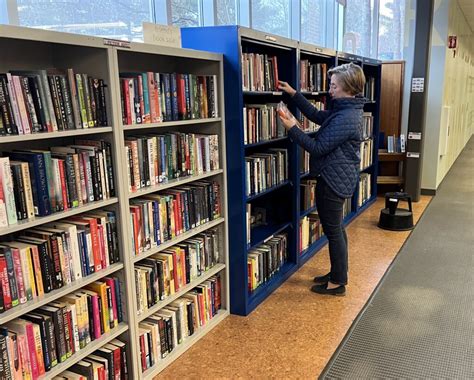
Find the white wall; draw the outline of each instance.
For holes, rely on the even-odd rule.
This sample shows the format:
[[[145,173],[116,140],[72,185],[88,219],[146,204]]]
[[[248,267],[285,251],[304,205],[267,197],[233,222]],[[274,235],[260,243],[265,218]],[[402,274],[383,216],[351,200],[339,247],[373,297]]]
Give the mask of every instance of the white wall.
[[[457,46],[455,57],[453,49],[445,49],[445,68],[442,106],[449,107],[449,137],[447,135],[446,154],[437,157],[438,161],[436,181],[436,185],[439,185],[474,132],[474,35],[458,5],[457,1],[451,0],[449,10],[448,35],[457,35]],[[440,133],[444,133],[445,129],[441,126]]]
[[[474,34],[470,29],[462,13],[456,0],[435,0],[431,38],[428,79],[428,83],[425,89],[427,93],[427,102],[423,140],[421,189],[436,190],[444,177],[471,136],[474,132]],[[402,133],[407,133],[411,81],[413,64],[414,46],[416,0],[407,0],[406,10],[404,59],[406,63],[404,93],[402,115]],[[443,107],[449,107],[449,136],[447,136],[446,153],[439,143],[446,135],[447,127],[442,121],[442,113]],[[452,50],[447,48],[448,35],[457,35],[458,46],[455,59]]]
[[[439,150],[439,142],[441,119],[441,115],[443,100],[443,91],[445,79],[445,68],[446,48],[448,35],[449,3],[456,0],[436,0],[434,4],[433,21],[431,30],[430,63],[428,76],[427,101],[423,142],[421,188],[424,189],[436,190],[438,185],[437,178]]]

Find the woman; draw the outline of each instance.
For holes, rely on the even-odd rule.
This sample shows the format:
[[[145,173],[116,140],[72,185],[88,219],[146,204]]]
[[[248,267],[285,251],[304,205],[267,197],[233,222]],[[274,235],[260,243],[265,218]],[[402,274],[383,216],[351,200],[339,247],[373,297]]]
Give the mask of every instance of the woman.
[[[329,93],[333,100],[333,106],[331,110],[319,111],[298,92],[293,89],[288,83],[280,81],[279,88],[291,96],[291,100],[308,119],[322,125],[314,137],[310,137],[300,130],[296,119],[290,114],[279,114],[290,138],[310,153],[310,175],[317,178],[316,193],[316,205],[323,230],[328,239],[331,270],[328,274],[314,278],[315,285],[310,289],[315,293],[341,296],[345,294],[347,282],[348,260],[348,250],[347,237],[343,224],[343,206],[346,198],[351,198],[359,179],[360,145],[362,139],[363,107],[366,100],[361,96],[365,83],[365,77],[361,67],[350,62],[327,71],[330,78],[330,88]]]

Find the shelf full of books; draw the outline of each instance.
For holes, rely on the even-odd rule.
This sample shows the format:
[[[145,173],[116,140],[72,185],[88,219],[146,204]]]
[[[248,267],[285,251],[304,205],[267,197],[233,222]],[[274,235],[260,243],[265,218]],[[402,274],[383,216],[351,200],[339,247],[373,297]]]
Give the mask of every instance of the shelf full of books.
[[[229,224],[231,228],[229,236],[231,313],[247,315],[294,271],[297,265],[294,215],[296,211],[296,200],[294,185],[298,172],[296,157],[296,149],[289,140],[276,112],[277,105],[283,98],[283,94],[278,88],[278,80],[286,80],[296,87],[296,42],[291,40],[236,26],[206,28],[182,28],[183,45],[193,48],[223,53],[227,56],[224,62],[226,96],[225,100],[227,131],[227,170],[229,181],[228,193],[229,205]],[[280,204],[278,208],[270,206],[276,203]]]
[[[130,48],[116,48],[117,75],[115,83],[122,143],[121,158],[124,170],[125,190],[124,214],[128,217],[127,230],[129,259],[132,264],[130,288],[135,296],[132,302],[135,346],[134,355],[137,377],[150,378],[156,375],[211,329],[229,313],[228,290],[226,188],[222,56],[217,54],[173,48],[157,47],[132,43]]]
[[[1,357],[0,378],[79,378],[139,378],[155,375],[228,315],[227,214],[222,58],[217,54],[128,43],[124,49],[111,46],[105,39],[0,25],[0,48],[7,53],[0,63],[0,351]]]
[[[299,90],[320,110],[330,108],[328,69],[340,63],[354,62],[362,66],[365,58],[311,45],[237,26],[218,26],[220,27],[182,28],[183,46],[225,54],[224,66],[226,94],[227,152],[229,187],[230,243],[230,271],[231,313],[247,315],[301,265],[328,241],[323,235],[316,208],[317,201],[311,193],[314,182],[309,173],[309,155],[287,138],[274,112],[277,102],[288,99],[276,86],[277,80],[283,80]],[[378,105],[374,102],[363,110],[368,113],[364,119],[364,140],[361,167],[363,173],[368,173],[372,185],[376,174],[373,170],[376,150],[372,137],[378,133]],[[367,186],[346,201],[344,219],[347,223],[359,214],[358,197],[365,191],[370,193],[369,199],[364,205],[375,199],[373,187]],[[295,113],[305,131],[316,138],[319,126],[310,122],[299,113]],[[380,75],[376,68],[370,69],[367,74],[375,78],[370,85],[376,101],[379,95]]]

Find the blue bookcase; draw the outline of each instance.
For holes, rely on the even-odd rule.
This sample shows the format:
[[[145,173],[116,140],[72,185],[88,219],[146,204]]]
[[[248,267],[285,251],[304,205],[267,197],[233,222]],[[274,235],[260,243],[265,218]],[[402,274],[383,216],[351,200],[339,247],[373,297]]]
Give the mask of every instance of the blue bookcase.
[[[301,89],[300,70],[300,60],[306,60],[313,64],[326,64],[326,70],[336,65],[339,58],[338,54],[333,50],[322,48],[239,26],[218,26],[214,27],[182,28],[181,33],[183,47],[224,53],[224,87],[226,126],[226,143],[228,187],[229,241],[230,288],[230,301],[231,313],[246,316],[303,264],[328,242],[324,235],[306,249],[300,253],[300,237],[299,228],[300,220],[316,208],[302,209],[300,201],[300,183],[308,175],[300,170],[302,155],[300,148],[286,137],[282,137],[252,144],[244,144],[244,122],[243,109],[246,104],[256,104],[277,103],[285,98],[282,93],[274,89],[270,91],[243,91],[242,53],[255,53],[276,56],[278,61],[278,79],[289,82],[293,88]],[[250,196],[246,195],[246,157],[252,154],[265,152],[269,148],[282,148],[288,150],[288,179],[281,183],[260,193]],[[250,293],[248,286],[248,275],[247,256],[249,251],[280,233],[287,233],[287,260],[274,275]],[[253,208],[266,208],[266,224],[250,229],[250,238],[247,239],[246,213],[248,203]],[[375,199],[375,178],[372,178],[371,198],[361,208],[357,207],[357,193],[349,202],[351,211],[344,220],[347,224]],[[309,90],[303,92],[308,99],[325,102],[326,107],[330,107],[327,80],[324,88]],[[377,81],[377,99],[379,95],[380,75]],[[360,56],[358,62],[362,65],[362,60]],[[372,177],[377,173],[372,169]],[[296,110],[289,108],[298,116]]]

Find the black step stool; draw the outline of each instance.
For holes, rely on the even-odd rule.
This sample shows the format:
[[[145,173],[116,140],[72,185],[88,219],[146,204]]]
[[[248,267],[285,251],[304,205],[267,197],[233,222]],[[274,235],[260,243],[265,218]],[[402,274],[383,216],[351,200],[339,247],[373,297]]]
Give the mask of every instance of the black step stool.
[[[402,192],[390,192],[385,194],[385,208],[381,210],[378,226],[379,228],[395,231],[404,231],[414,229],[411,197],[409,194]],[[408,209],[397,208],[400,201],[406,201],[408,204]]]

